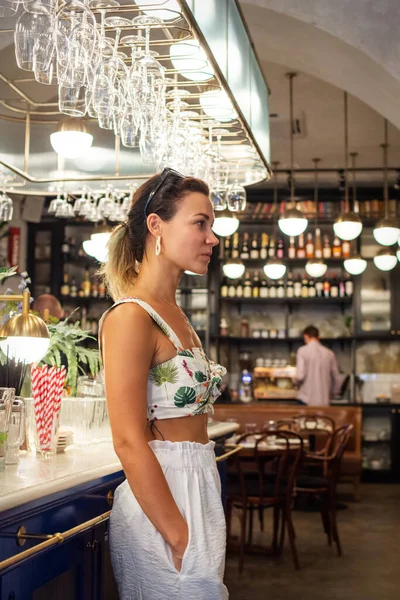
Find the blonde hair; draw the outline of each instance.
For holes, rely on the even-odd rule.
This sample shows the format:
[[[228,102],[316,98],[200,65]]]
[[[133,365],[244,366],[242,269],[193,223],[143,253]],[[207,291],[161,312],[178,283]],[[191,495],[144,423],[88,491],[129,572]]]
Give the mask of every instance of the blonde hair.
[[[145,206],[150,193],[160,183],[160,174],[157,174],[140,186],[134,194],[126,223],[119,224],[112,230],[108,245],[108,259],[99,270],[108,291],[114,301],[124,298],[128,295],[136,279],[144,256],[149,232],[146,223]],[[152,199],[147,214],[155,213],[165,222],[170,221],[175,215],[183,198],[189,193],[198,192],[208,196],[209,189],[206,183],[200,179],[181,177],[171,173]]]

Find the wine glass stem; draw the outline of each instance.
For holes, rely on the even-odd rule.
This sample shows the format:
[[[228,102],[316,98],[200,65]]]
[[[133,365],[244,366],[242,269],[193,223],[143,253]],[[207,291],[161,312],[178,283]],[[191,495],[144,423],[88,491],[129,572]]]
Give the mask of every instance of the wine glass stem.
[[[121,29],[119,27],[116,31],[114,46],[114,56],[117,56],[119,42],[121,33]]]
[[[104,9],[100,11],[101,17],[101,28],[100,33],[101,37],[101,41],[102,43],[105,37],[105,20],[106,12]]]
[[[146,27],[145,32],[146,37],[145,38],[145,44],[146,54],[148,55],[150,51],[150,28],[148,27]]]

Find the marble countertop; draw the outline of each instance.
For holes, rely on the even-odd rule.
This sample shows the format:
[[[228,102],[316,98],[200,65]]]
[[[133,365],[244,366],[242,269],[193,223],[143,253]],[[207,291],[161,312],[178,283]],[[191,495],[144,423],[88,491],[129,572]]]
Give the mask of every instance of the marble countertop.
[[[122,466],[111,444],[103,444],[105,443],[81,448],[68,447],[63,453],[44,459],[30,453],[22,453],[19,465],[8,465],[4,471],[0,473],[0,512],[7,510],[38,499],[112,474],[122,470]],[[210,440],[235,432],[240,426],[236,423],[226,423],[210,422],[208,429]]]

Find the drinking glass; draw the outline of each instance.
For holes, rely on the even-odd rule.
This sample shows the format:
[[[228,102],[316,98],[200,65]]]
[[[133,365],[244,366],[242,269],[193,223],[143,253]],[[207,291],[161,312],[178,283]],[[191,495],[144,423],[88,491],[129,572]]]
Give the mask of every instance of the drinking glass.
[[[35,51],[37,40],[43,35],[47,35],[52,39],[53,31],[52,27],[54,23],[51,16],[43,13],[36,14],[24,11],[18,19],[15,27],[14,36],[16,61],[19,68],[30,71],[34,70]]]
[[[19,460],[18,454],[19,449],[25,438],[25,399],[19,396],[16,396],[13,402],[11,411],[6,453],[5,460],[6,465],[11,464],[18,464]]]
[[[0,387],[0,471],[4,469],[5,465],[5,459],[7,444],[9,429],[12,407],[15,397],[15,388],[10,388]]]
[[[36,81],[42,84],[49,85],[57,85],[58,81],[57,72],[57,55],[54,47],[50,62],[47,68],[42,68],[36,61],[35,64],[34,73]]]
[[[60,84],[58,88],[59,98],[59,109],[62,113],[70,116],[79,117],[84,116],[86,112],[86,90],[84,85],[78,85],[74,87],[70,87]]]
[[[239,212],[245,210],[246,206],[246,191],[244,187],[239,183],[238,179],[235,179],[234,183],[228,188],[226,196],[228,208],[230,210],[233,212]]]
[[[54,14],[56,9],[57,4],[57,0],[22,0],[23,5],[25,10],[29,12],[34,13]]]
[[[13,214],[13,201],[6,193],[4,189],[0,195],[0,222],[7,222],[11,221]]]

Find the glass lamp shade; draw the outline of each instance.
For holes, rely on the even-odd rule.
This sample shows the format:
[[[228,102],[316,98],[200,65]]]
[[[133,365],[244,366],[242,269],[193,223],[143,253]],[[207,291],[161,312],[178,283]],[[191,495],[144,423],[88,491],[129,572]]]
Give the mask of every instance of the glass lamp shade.
[[[375,240],[380,244],[384,246],[390,246],[395,244],[399,239],[400,234],[400,230],[395,220],[385,218],[378,222],[373,231],[373,235]]]
[[[359,255],[354,255],[344,260],[344,267],[346,271],[352,275],[358,275],[362,274],[365,270],[367,266],[367,261]]]
[[[12,317],[4,324],[0,331],[0,337],[5,338],[0,341],[0,346],[6,356],[27,364],[41,360],[48,350],[50,343],[50,339],[49,332],[45,323],[41,318],[35,315],[29,313],[27,314],[19,314]]]
[[[327,269],[327,265],[325,264],[323,260],[317,259],[310,259],[306,264],[305,269],[306,271],[311,277],[316,278],[322,277],[326,273]]]
[[[224,275],[231,279],[236,279],[242,277],[245,271],[245,265],[239,260],[235,260],[233,259],[228,261],[222,266]]]
[[[375,265],[379,270],[386,271],[390,271],[396,266],[397,262],[397,256],[390,250],[385,248],[380,250],[373,260]]]
[[[85,123],[79,118],[70,117],[62,120],[59,124],[56,132],[52,133],[50,136],[50,141],[53,148],[56,153],[65,158],[73,159],[85,154],[92,145],[93,137],[87,130]]]
[[[83,241],[83,249],[88,255],[93,257],[100,262],[106,262],[108,255],[107,242],[106,244],[99,242],[97,242],[92,239]]]
[[[229,236],[236,232],[238,228],[240,223],[238,218],[228,210],[225,210],[220,212],[216,218],[212,227],[213,231],[218,235],[222,237]]]
[[[214,89],[203,92],[200,96],[200,104],[205,114],[211,118],[221,122],[228,122],[237,118],[237,114],[227,94],[224,90],[217,90]]]
[[[214,71],[212,67],[209,63],[206,55],[204,51],[200,46],[198,40],[190,39],[181,41],[171,45],[169,50],[171,62],[176,70],[186,79],[196,81],[206,81],[210,79],[214,76]]]
[[[281,230],[284,234],[292,237],[296,237],[302,233],[306,230],[308,224],[308,220],[304,216],[302,212],[294,208],[288,210],[280,217],[278,221],[278,225]]]
[[[167,21],[175,19],[179,16],[180,12],[180,6],[176,0],[163,0],[162,6],[157,7],[157,1],[153,0],[135,0],[135,2],[142,10],[147,15],[156,17],[164,21]]]
[[[281,260],[277,259],[271,259],[264,265],[263,269],[265,274],[268,278],[276,280],[282,278],[285,274],[286,270],[286,266]]]
[[[343,240],[349,241],[357,238],[361,234],[363,226],[361,220],[357,214],[350,212],[340,215],[333,226],[334,232],[336,236]]]

